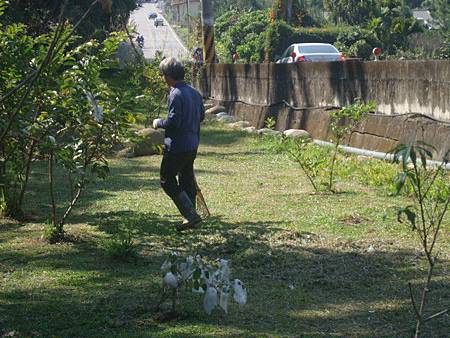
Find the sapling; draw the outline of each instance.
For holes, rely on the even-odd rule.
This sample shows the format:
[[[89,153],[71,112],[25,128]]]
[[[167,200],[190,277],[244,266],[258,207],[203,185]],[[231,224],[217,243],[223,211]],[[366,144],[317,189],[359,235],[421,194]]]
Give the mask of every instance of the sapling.
[[[410,296],[414,312],[416,316],[416,324],[414,337],[417,338],[421,335],[424,324],[430,320],[446,314],[448,308],[431,315],[426,315],[426,307],[429,294],[432,288],[432,278],[434,269],[437,262],[436,244],[443,225],[444,218],[450,202],[450,184],[445,169],[449,159],[449,150],[445,155],[439,165],[432,167],[426,161],[432,158],[432,153],[435,148],[420,141],[413,145],[399,145],[393,151],[395,163],[401,162],[402,173],[397,181],[397,193],[402,190],[407,182],[412,186],[414,203],[398,210],[398,220],[402,223],[405,219],[418,236],[428,265],[428,271],[419,302],[416,300],[411,283],[409,283]]]
[[[356,98],[353,104],[331,112],[330,115],[330,123],[329,127],[334,139],[334,150],[331,158],[328,185],[327,187],[329,192],[334,192],[334,176],[335,168],[339,147],[346,137],[350,136],[365,118],[367,118],[369,112],[374,111],[376,106],[372,100],[367,103],[362,102],[360,98]]]
[[[247,303],[247,292],[243,283],[238,279],[231,280],[229,261],[222,259],[214,261],[208,261],[199,255],[190,255],[185,258],[180,256],[176,253],[171,253],[167,260],[163,263],[161,267],[163,279],[163,290],[160,303],[158,305],[158,309],[164,301],[171,297],[171,311],[175,314],[177,299],[182,289],[189,290],[194,293],[203,295],[203,309],[210,315],[215,308],[221,308],[226,314],[228,311],[228,305],[231,295],[238,304],[243,305]]]
[[[276,125],[276,119],[272,116],[270,116],[266,118],[264,122],[266,128],[270,129],[274,129]]]

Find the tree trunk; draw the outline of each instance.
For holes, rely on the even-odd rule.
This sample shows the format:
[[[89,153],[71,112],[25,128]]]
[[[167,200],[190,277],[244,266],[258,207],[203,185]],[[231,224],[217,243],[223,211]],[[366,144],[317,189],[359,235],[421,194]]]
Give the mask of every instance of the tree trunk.
[[[291,22],[293,6],[293,0],[287,0],[286,15],[286,22],[289,23]]]
[[[215,52],[214,35],[214,12],[213,7],[212,0],[202,0],[201,4],[202,6],[202,23],[203,39],[204,59],[206,64],[211,64],[215,62],[216,56]]]
[[[33,140],[31,143],[28,155],[26,168],[25,175],[25,179],[22,186],[18,202],[18,207],[21,211],[22,209],[22,205],[29,178],[29,176],[31,168],[31,163],[33,158],[34,150],[36,142]]]
[[[56,211],[56,207],[54,195],[53,168],[53,152],[52,150],[49,157],[48,166],[48,172],[49,186],[51,202],[51,209],[52,225],[55,229],[59,232],[60,229],[56,229],[57,228]]]

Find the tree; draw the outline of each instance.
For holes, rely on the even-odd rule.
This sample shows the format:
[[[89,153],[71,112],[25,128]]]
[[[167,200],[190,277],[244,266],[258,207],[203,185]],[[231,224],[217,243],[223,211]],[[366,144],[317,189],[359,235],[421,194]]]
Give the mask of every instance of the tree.
[[[5,25],[0,21],[0,63],[2,67],[0,73],[0,214],[20,217],[21,206],[29,175],[32,162],[40,161],[48,164],[48,190],[51,208],[51,226],[47,234],[51,240],[57,240],[64,236],[63,226],[86,186],[95,177],[104,178],[108,171],[106,156],[113,145],[129,135],[127,125],[135,120],[129,109],[131,99],[115,88],[104,78],[104,72],[113,69],[116,74],[120,72],[116,56],[118,44],[126,39],[125,34],[111,32],[102,43],[92,40],[80,44],[74,33],[75,29],[60,17],[58,23],[50,27],[50,32],[34,36],[28,34],[26,25],[13,23]],[[54,175],[56,166],[67,175],[69,200],[62,213],[58,213],[58,205],[54,190],[55,184]],[[0,19],[6,6],[5,0],[0,0]],[[40,192],[45,196],[45,190]]]
[[[381,42],[382,46],[381,47],[389,54],[393,54],[396,50],[405,46],[407,42],[407,37],[411,34],[422,30],[420,25],[416,19],[412,15],[410,8],[406,6],[403,0],[383,0],[377,16],[369,23],[368,27],[377,39]]]
[[[274,0],[271,11],[271,16],[273,20],[282,20],[294,26],[315,26],[315,22],[309,13],[308,8],[312,7],[307,0]]]
[[[370,21],[376,10],[377,4],[376,0],[324,0],[324,4],[325,10],[330,13],[330,19],[335,23],[345,23],[351,25],[360,25]]]
[[[405,0],[405,3],[411,8],[421,8],[426,0]]]
[[[428,0],[423,4],[429,9],[432,16],[434,20],[438,22],[442,30],[449,32],[450,30],[450,4],[449,0]]]
[[[268,6],[268,0],[213,0],[215,16],[219,17],[229,10],[238,10],[242,11],[249,10],[257,10],[265,8]]]
[[[36,35],[48,33],[51,24],[57,21],[58,16],[65,1],[57,0],[11,0],[5,12],[4,16],[0,19],[4,24],[19,23],[25,24],[29,33]],[[109,31],[116,30],[126,22],[131,11],[136,8],[136,0],[100,0],[95,2],[89,16],[86,17],[76,31],[76,34],[83,36],[87,40],[94,38],[104,39]],[[64,16],[70,23],[75,24],[93,3],[93,0],[68,0]]]

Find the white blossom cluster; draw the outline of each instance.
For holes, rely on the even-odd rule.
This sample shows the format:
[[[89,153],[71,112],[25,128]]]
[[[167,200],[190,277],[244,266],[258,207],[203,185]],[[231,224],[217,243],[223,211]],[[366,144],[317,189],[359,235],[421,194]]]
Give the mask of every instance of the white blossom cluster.
[[[161,269],[163,272],[163,282],[165,287],[171,289],[178,289],[184,286],[190,289],[195,293],[204,294],[203,307],[205,311],[209,314],[217,307],[222,308],[227,314],[229,300],[231,296],[240,305],[246,304],[247,300],[247,292],[243,283],[238,279],[230,280],[230,268],[229,261],[224,259],[220,259],[211,264],[206,262],[200,255],[190,256],[185,258],[181,257],[176,253],[172,253],[168,259],[162,264]]]

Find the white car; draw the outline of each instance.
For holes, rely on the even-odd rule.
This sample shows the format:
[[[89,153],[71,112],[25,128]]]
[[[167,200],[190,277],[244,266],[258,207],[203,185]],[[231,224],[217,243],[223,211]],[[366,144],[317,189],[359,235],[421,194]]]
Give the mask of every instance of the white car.
[[[333,45],[325,43],[296,43],[288,47],[277,62],[278,63],[289,63],[309,61],[321,62],[344,61],[342,54]]]

